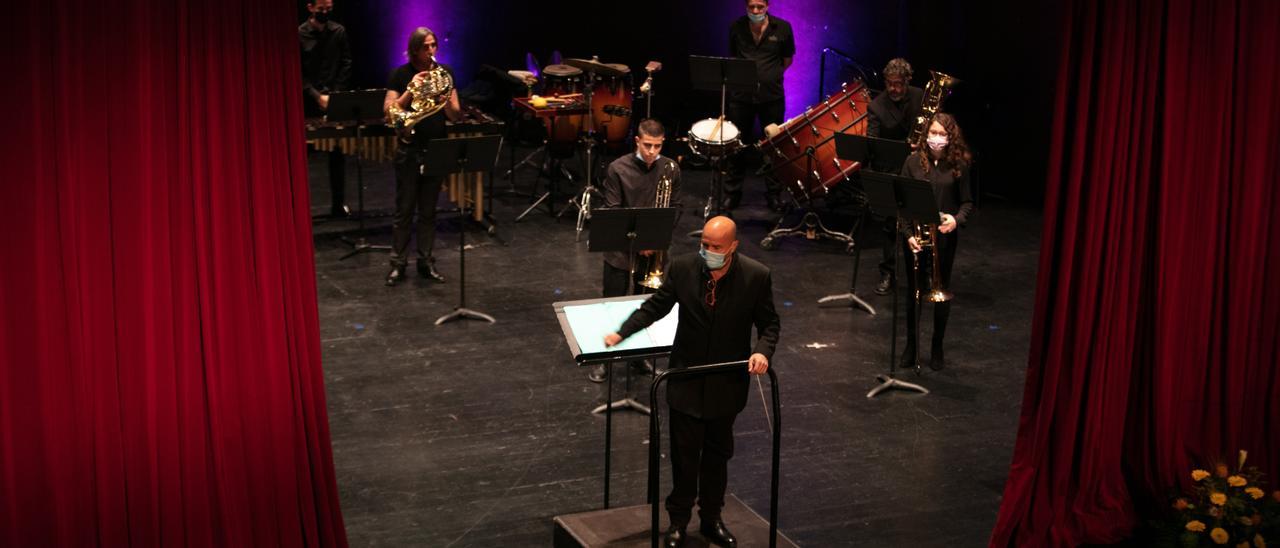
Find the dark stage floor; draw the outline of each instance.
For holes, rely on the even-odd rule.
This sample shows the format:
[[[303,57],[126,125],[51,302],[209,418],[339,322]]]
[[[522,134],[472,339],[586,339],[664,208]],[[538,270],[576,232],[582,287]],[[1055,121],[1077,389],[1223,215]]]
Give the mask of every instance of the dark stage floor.
[[[552,539],[552,517],[601,507],[604,418],[588,413],[605,395],[571,360],[550,303],[600,296],[601,260],[574,239],[573,221],[536,213],[517,225],[511,221],[529,202],[523,195],[497,194],[495,208],[505,246],[473,229],[467,235],[468,306],[497,317],[497,325],[470,321],[435,327],[432,321],[452,310],[458,300],[458,223],[441,220],[436,255],[449,283],[438,286],[415,276],[399,287],[385,288],[386,252],[338,261],[349,248],[338,237],[353,234],[354,221],[317,221],[315,243],[324,365],[337,476],[348,535],[353,546],[548,546]],[[953,290],[956,294],[947,347],[948,370],[907,376],[932,390],[928,396],[894,390],[871,400],[865,397],[887,365],[891,298],[874,296],[877,248],[863,256],[858,292],[881,311],[876,317],[849,307],[819,308],[817,298],[847,291],[852,262],[841,244],[787,239],[775,251],[762,251],[758,244],[774,217],[763,208],[762,181],[749,180],[745,204],[737,213],[743,252],[774,268],[775,297],[782,319],[781,343],[774,359],[784,402],[780,529],[802,546],[984,546],[995,518],[1011,454],[1024,379],[1040,226],[1040,212],[987,199],[962,235]],[[756,390],[739,420],[729,490],[760,514],[768,516],[770,433]],[[614,416],[613,505],[643,504],[645,495],[647,418],[626,410]],[[389,213],[394,187],[389,164],[367,166],[368,208]],[[695,229],[710,172],[686,169],[684,229]],[[313,212],[327,212],[329,196],[322,155],[311,155]],[[374,220],[368,234],[376,243],[389,243],[389,217]],[[521,170],[517,189],[528,192],[535,171]],[[350,163],[349,204],[355,205],[354,164]],[[694,250],[697,240],[681,238],[675,251]],[[664,496],[670,471],[663,459]],[[508,180],[497,181],[499,192],[512,188]],[[647,397],[647,388],[634,388],[635,397]]]

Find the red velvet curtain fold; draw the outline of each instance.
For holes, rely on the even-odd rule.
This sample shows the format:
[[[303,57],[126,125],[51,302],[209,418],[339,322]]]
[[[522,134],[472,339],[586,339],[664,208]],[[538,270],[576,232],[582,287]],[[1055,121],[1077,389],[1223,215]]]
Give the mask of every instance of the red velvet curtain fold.
[[[1280,192],[1275,160],[1280,157],[1280,3],[1263,0],[1114,2],[1078,0],[1064,7],[1065,40],[1059,73],[1032,346],[1017,443],[991,546],[1068,546],[1119,541],[1131,534],[1136,524],[1164,504],[1169,488],[1188,483],[1190,466],[1218,461],[1233,462],[1239,449],[1280,484],[1280,376],[1277,370],[1280,335]]]
[[[5,37],[5,136],[0,231],[8,238],[0,302],[0,546],[345,546],[328,430],[322,377],[300,93],[296,6],[288,2],[21,1],[10,10]]]

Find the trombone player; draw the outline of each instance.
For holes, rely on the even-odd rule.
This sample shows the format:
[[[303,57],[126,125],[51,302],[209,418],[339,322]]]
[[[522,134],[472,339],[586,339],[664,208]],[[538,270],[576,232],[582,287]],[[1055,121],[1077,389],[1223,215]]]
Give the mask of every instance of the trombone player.
[[[949,289],[958,239],[958,228],[964,226],[973,210],[973,201],[969,175],[971,155],[958,125],[951,115],[937,112],[927,128],[926,145],[909,155],[902,167],[901,175],[931,183],[938,201],[939,221],[927,253],[916,231],[908,229],[904,257],[910,257],[919,267],[916,272],[922,278],[928,273],[930,281],[929,293],[922,292],[919,298],[933,302],[934,311],[931,351],[928,364],[932,370],[942,370],[945,366],[943,342],[951,308]],[[905,369],[914,368],[917,362],[918,307],[915,300],[909,300],[907,319],[907,343],[900,365]],[[916,297],[920,282],[916,275],[907,275],[908,298]]]
[[[446,120],[460,120],[463,116],[450,68],[435,62],[438,44],[435,34],[424,26],[412,31],[408,41],[408,62],[395,69],[390,76],[383,108],[391,124],[400,131],[400,143],[395,160],[396,188],[396,206],[392,224],[393,242],[390,259],[391,269],[385,280],[386,285],[392,286],[404,280],[408,259],[407,255],[415,209],[418,215],[416,257],[418,274],[437,283],[443,283],[446,279],[437,271],[432,253],[435,231],[436,206],[443,179],[422,175],[422,160],[430,139],[447,137]],[[439,96],[426,96],[432,92]]]
[[[618,158],[608,166],[602,188],[604,208],[635,207],[677,207],[677,225],[682,204],[680,196],[680,169],[673,159],[660,155],[666,135],[663,125],[655,119],[646,119],[640,122],[635,139],[636,152]],[[630,272],[630,259],[625,252],[604,252],[603,277],[603,297],[626,296],[629,283],[636,294],[651,292],[657,287],[645,280],[646,276],[659,269],[659,277],[664,253],[652,249],[637,252],[635,279],[628,280]],[[593,382],[604,382],[609,368],[602,364],[594,366],[588,377]],[[665,204],[659,195],[660,185],[669,184],[662,192],[667,198]]]

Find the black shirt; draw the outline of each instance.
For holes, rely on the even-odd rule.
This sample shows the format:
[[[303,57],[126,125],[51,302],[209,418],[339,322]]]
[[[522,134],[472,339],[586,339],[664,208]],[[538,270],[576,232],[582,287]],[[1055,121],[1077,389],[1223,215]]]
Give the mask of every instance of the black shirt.
[[[446,116],[443,108],[436,113],[421,120],[413,127],[412,144],[417,147],[424,148],[430,139],[442,138],[447,137]],[[410,63],[406,63],[396,68],[391,74],[386,88],[399,92],[402,96],[415,75],[421,72]],[[453,79],[453,71],[448,65],[440,65]]]
[[[908,156],[902,168],[901,175],[931,182],[937,198],[938,211],[953,215],[958,225],[963,227],[973,209],[973,201],[969,177],[969,171],[967,167],[960,169],[960,176],[956,177],[949,162],[945,160],[936,160],[926,159],[922,153],[915,153]],[[929,166],[926,174],[925,161]]]
[[[735,254],[727,272],[716,283],[714,306],[708,306],[706,298],[711,274],[698,253],[688,253],[673,258],[667,270],[665,279],[659,290],[624,322],[618,332],[624,339],[664,316],[679,302],[678,322],[670,363],[675,368],[748,359],[752,353],[760,353],[771,360],[779,339],[780,321],[773,302],[771,273],[768,267],[744,255]],[[674,379],[668,384],[667,399],[671,407],[694,417],[713,418],[732,416],[745,407],[749,379],[746,370]],[[753,325],[757,336],[753,345],[751,338]]]
[[[322,95],[334,91],[342,91],[348,89],[352,71],[352,59],[349,41],[343,26],[333,21],[327,21],[321,29],[314,28],[309,20],[302,23],[298,29],[301,46],[301,61],[304,91],[311,100],[307,104],[316,106],[315,101]]]
[[[749,18],[744,15],[735,20],[730,27],[730,53],[733,57],[753,60],[756,64],[759,82],[756,94],[735,93],[735,99],[757,103],[769,102],[784,99],[783,77],[785,69],[782,60],[794,57],[796,49],[791,25],[786,20],[767,14],[768,22],[759,44],[756,43],[750,28]]]
[[[887,92],[882,93],[875,98],[869,106],[869,111],[867,131],[867,136],[896,140],[905,140],[914,126],[921,111],[924,92],[920,87],[908,86],[906,96],[900,101],[893,101]]]
[[[670,159],[660,155],[651,166],[645,164],[636,154],[632,153],[618,158],[608,166],[605,179],[602,186],[604,200],[601,207],[607,208],[630,207],[655,207],[658,184],[664,173],[670,173],[672,188],[669,206],[677,208],[677,220],[682,203],[680,196],[680,184],[681,176],[678,164]],[[618,269],[628,270],[630,266],[626,252],[605,252],[604,257],[605,262]]]

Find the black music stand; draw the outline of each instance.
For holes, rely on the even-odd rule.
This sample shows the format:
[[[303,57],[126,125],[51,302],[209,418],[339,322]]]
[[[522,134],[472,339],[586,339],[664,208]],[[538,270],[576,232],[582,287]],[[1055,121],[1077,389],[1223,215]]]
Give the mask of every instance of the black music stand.
[[[937,206],[930,183],[896,175],[867,170],[861,173],[863,185],[868,198],[868,206],[873,214],[901,219],[914,219],[917,214],[937,216]],[[929,393],[928,389],[920,385],[895,378],[897,361],[896,350],[898,319],[898,298],[899,292],[895,289],[893,303],[893,319],[891,333],[890,369],[888,375],[877,375],[876,379],[880,383],[867,394],[868,399],[882,392],[894,388],[917,391],[925,394]],[[895,250],[902,245],[902,230],[895,230]],[[898,263],[895,258],[895,270]],[[917,362],[917,374],[919,369]]]
[[[368,89],[364,90],[331,92],[325,118],[327,122],[352,123],[352,132],[358,147],[363,149],[367,146],[363,138],[363,128],[370,124],[382,125],[383,103],[386,96],[386,89]],[[366,251],[390,250],[391,246],[370,244],[365,237],[364,185],[362,171],[362,154],[358,151],[356,155],[357,183],[357,199],[358,237],[354,239],[343,237],[343,241],[353,246],[352,250],[338,259],[344,260]]]
[[[438,177],[469,172],[490,172],[497,161],[503,137],[496,135],[434,139],[429,141],[421,173],[427,176]],[[465,254],[466,212],[464,208],[461,213],[465,223],[459,230],[459,276],[460,298],[459,305],[450,313],[438,318],[434,323],[438,326],[453,320],[466,319],[482,320],[491,323],[497,322],[492,316],[467,308],[465,301]]]
[[[674,227],[677,209],[672,207],[662,208],[608,208],[595,210],[589,234],[588,250],[592,252],[609,252],[624,251],[628,253],[628,273],[627,296],[633,295],[635,287],[635,250],[652,250],[667,249],[671,242],[671,233]],[[650,408],[628,396],[616,401],[612,401],[612,370],[608,375],[608,403],[593,409],[592,413],[610,412],[614,409],[630,409],[646,414],[650,413]],[[630,385],[630,368],[626,368],[625,388],[629,395]]]
[[[669,356],[674,338],[674,327],[659,329],[658,325],[678,317],[678,305],[672,309],[665,318],[630,337],[626,341],[637,341],[637,344],[620,344],[613,347],[603,347],[603,337],[609,333],[615,331],[631,312],[611,318],[577,323],[577,329],[567,309],[574,308],[607,317],[611,306],[617,303],[641,303],[652,295],[640,295],[552,303],[557,318],[575,361],[581,366],[604,364],[611,367],[617,361],[657,358]],[[604,456],[604,508],[609,508],[611,457],[611,423],[613,403],[606,407],[606,422]],[[628,399],[636,409],[649,414],[648,407]],[[611,398],[612,375],[609,375],[609,398]],[[612,210],[602,209],[597,212],[606,212]]]
[[[720,117],[726,117],[726,99],[728,91],[754,92],[758,86],[758,75],[755,62],[747,59],[690,55],[689,60],[691,85],[694,89],[720,91]],[[707,206],[704,207],[703,220],[713,217],[712,212],[718,215],[723,213],[723,163],[727,157],[712,159],[714,173]],[[693,237],[700,237],[702,230],[696,230],[688,234]],[[745,132],[746,128],[738,128],[740,132]]]

